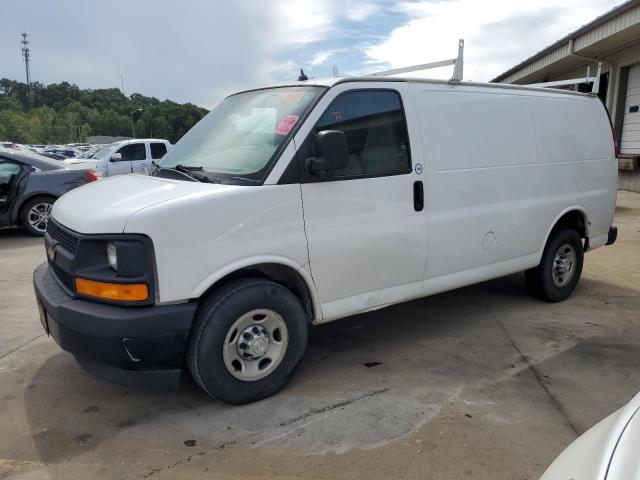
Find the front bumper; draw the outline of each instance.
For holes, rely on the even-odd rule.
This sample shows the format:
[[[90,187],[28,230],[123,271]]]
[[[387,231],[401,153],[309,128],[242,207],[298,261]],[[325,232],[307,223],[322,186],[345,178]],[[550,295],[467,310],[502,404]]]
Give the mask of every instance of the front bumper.
[[[193,303],[159,306],[121,306],[107,305],[71,297],[60,287],[53,276],[46,262],[36,268],[33,275],[35,293],[41,309],[41,317],[46,332],[51,335],[61,348],[73,354],[81,365],[91,373],[106,380],[126,385],[175,388],[179,380],[189,334],[197,305]]]

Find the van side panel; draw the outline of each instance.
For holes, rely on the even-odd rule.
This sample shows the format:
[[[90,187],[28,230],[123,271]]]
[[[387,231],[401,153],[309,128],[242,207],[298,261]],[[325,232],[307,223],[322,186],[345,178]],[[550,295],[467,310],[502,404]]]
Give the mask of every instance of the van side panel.
[[[300,185],[290,185],[236,186],[197,193],[164,202],[161,208],[148,208],[137,211],[128,220],[125,232],[146,234],[153,239],[156,257],[160,302],[169,303],[198,297],[220,278],[238,269],[261,263],[277,263],[299,270],[308,263],[307,245],[304,231]]]
[[[458,286],[465,283],[464,276],[450,276],[459,272],[474,271],[473,282],[510,273],[537,265],[548,234],[559,215],[566,209],[576,209],[586,213],[588,234],[605,234],[612,222],[615,200],[617,167],[613,155],[613,146],[606,114],[598,100],[589,97],[540,92],[523,92],[457,85],[416,85],[426,169],[425,204],[429,234],[425,279],[432,279],[443,276],[456,280]],[[447,280],[447,289],[456,287]]]
[[[541,140],[536,143],[538,162],[552,162],[565,176],[553,180],[557,188],[562,188],[572,193],[577,203],[584,207],[588,222],[587,227],[591,247],[601,246],[594,240],[604,237],[605,241],[614,216],[617,188],[617,162],[615,155],[611,126],[605,109],[598,98],[568,96],[559,98],[538,96],[532,98],[532,113],[536,135]],[[577,201],[582,196],[581,202]]]

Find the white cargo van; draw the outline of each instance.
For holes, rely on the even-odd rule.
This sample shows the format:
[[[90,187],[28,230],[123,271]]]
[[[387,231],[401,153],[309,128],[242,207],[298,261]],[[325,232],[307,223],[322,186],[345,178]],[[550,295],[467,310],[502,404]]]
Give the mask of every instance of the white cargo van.
[[[286,384],[304,354],[309,326],[522,271],[535,294],[548,301],[564,300],[573,292],[581,274],[584,252],[615,241],[616,229],[612,225],[616,196],[617,165],[609,119],[601,101],[595,96],[540,88],[492,84],[366,77],[303,81],[229,95],[163,157],[151,176],[131,175],[115,177],[74,190],[55,203],[45,240],[48,260],[33,273],[44,328],[88,370],[104,378],[132,384],[175,384],[184,362],[204,391],[228,403],[245,403],[273,394]]]

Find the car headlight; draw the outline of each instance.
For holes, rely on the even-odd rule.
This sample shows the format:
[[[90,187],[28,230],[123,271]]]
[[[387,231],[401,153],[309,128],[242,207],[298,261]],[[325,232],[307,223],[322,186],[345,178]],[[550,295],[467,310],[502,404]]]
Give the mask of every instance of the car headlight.
[[[75,293],[80,296],[103,301],[116,303],[125,302],[137,303],[142,302],[149,303],[153,302],[155,297],[154,286],[155,266],[152,241],[147,237],[134,235],[109,235],[110,238],[102,238],[93,235],[81,238],[77,251],[72,274],[74,278]]]
[[[107,245],[107,258],[109,266],[115,271],[117,272],[118,268],[117,251],[115,244],[114,244],[110,242]]]

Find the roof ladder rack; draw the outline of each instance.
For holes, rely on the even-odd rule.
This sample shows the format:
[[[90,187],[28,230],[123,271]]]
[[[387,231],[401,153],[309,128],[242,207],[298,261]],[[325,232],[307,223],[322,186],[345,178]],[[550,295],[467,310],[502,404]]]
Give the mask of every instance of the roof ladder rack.
[[[555,88],[572,85],[593,83],[591,94],[596,95],[599,93],[601,70],[602,72],[602,62],[598,62],[597,71],[595,76],[590,76],[590,68],[588,65],[586,77],[581,78],[539,83],[529,84],[528,86]]]
[[[423,64],[388,70],[373,73],[368,76],[387,76],[411,72],[438,68],[450,65],[454,65],[453,77],[449,80],[452,82],[460,82],[463,78],[463,67],[464,45],[464,40],[460,39],[458,42],[458,53],[457,58],[439,61]]]

